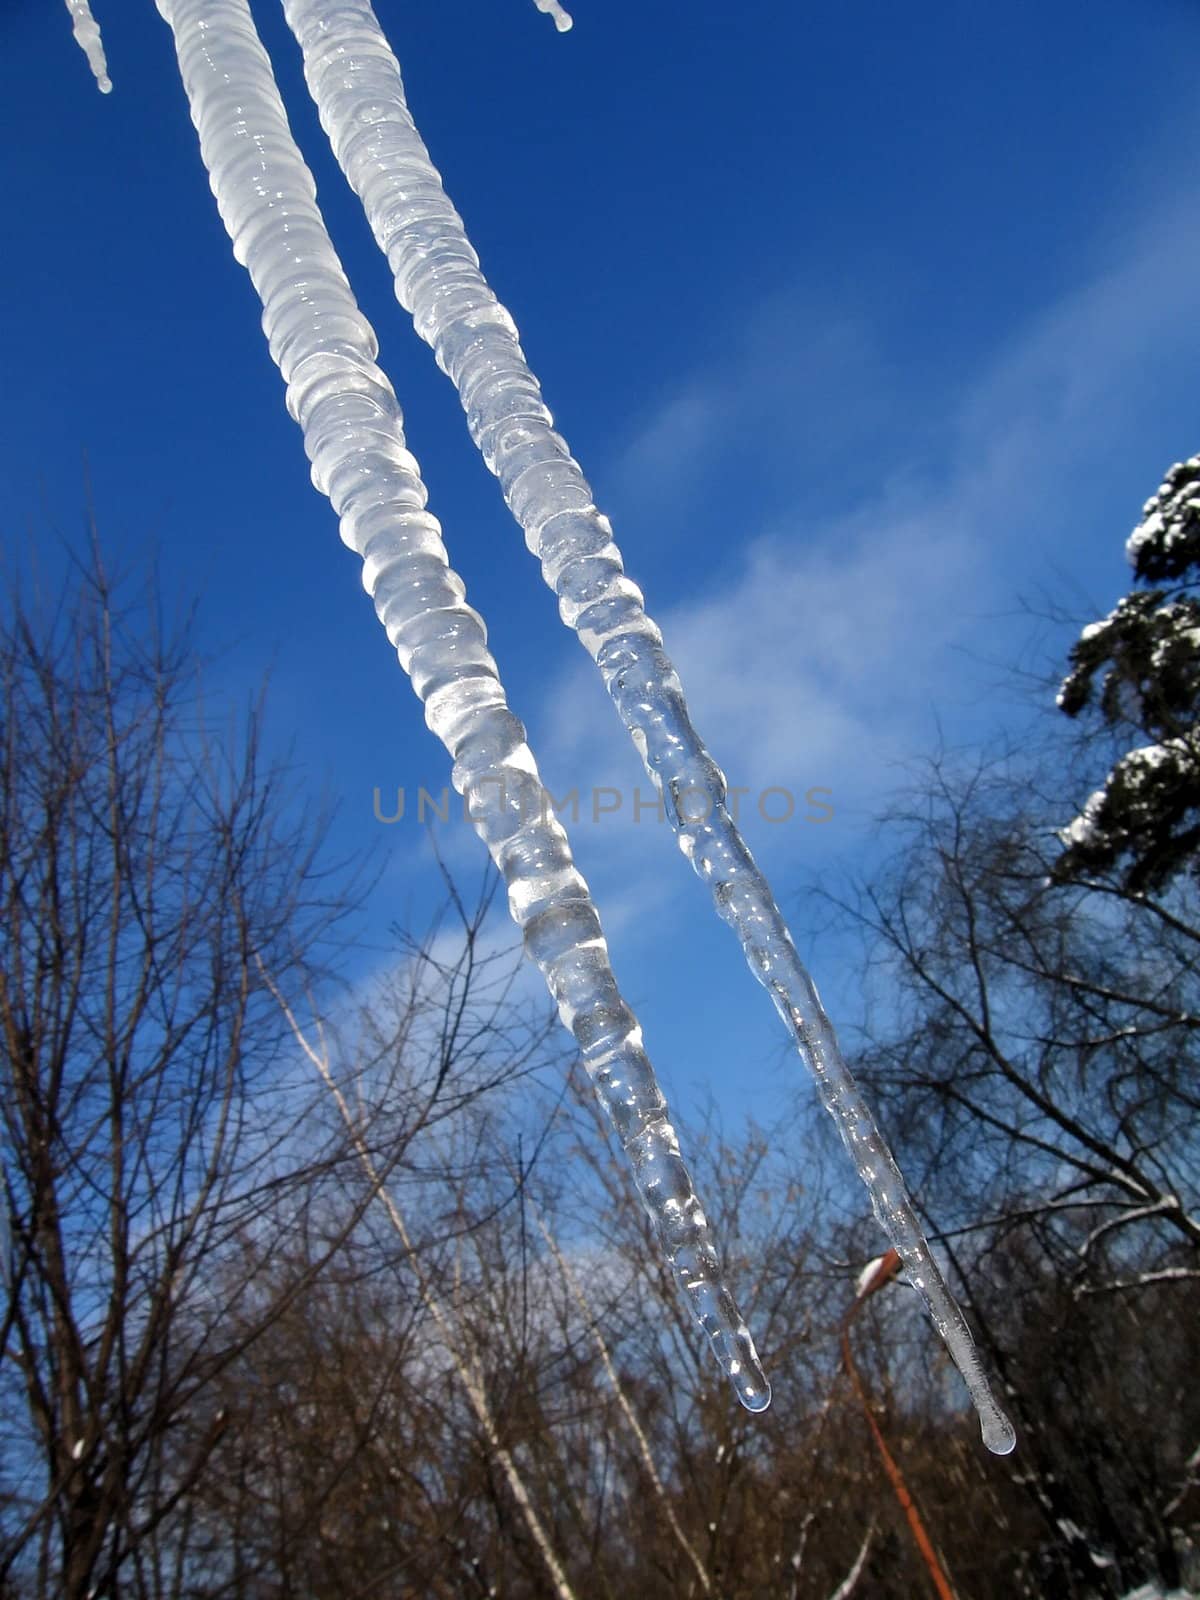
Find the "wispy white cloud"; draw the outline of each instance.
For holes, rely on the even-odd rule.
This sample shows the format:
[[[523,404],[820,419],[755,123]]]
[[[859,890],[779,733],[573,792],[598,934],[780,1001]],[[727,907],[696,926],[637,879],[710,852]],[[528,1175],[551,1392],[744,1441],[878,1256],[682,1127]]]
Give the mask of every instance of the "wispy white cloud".
[[[672,570],[685,595],[664,612],[654,593],[647,596],[687,689],[695,720],[734,784],[828,788],[845,808],[870,807],[896,780],[896,765],[933,743],[935,708],[967,707],[984,731],[988,708],[971,706],[986,686],[969,656],[1033,576],[1050,577],[1055,562],[1102,543],[1105,531],[1118,553],[1128,519],[1110,501],[1114,454],[1142,452],[1149,399],[1200,366],[1200,279],[1192,268],[1200,246],[1200,222],[1170,202],[1149,211],[1121,234],[1126,247],[1081,265],[1077,288],[1030,319],[966,382],[946,383],[955,403],[920,424],[943,442],[935,460],[880,469],[866,453],[846,483],[843,508],[817,522],[803,503],[774,512],[736,549],[683,559]],[[621,457],[622,496],[700,480],[728,444],[756,425],[784,370],[874,393],[874,408],[903,403],[903,392],[879,393],[887,365],[864,333],[865,315],[840,322],[824,342],[798,336],[794,349],[750,336],[733,362],[688,377],[644,423]],[[642,773],[589,666],[578,665],[538,722],[538,746],[552,768],[630,792]],[[627,812],[588,832],[587,855],[611,860],[611,883],[634,882],[646,894],[655,861],[670,857],[654,827],[634,828]],[[768,828],[751,814],[747,833],[779,862],[813,844],[801,829]],[[1200,407],[1193,404],[1176,443],[1164,437],[1146,481],[1148,493],[1173,450],[1195,447]],[[783,423],[758,433],[763,451],[795,449]]]
[[[932,746],[937,714],[958,707],[963,726],[988,727],[987,678],[969,652],[1002,656],[1016,597],[1034,577],[1110,548],[1115,582],[1128,511],[1132,516],[1175,449],[1195,448],[1200,405],[1172,406],[1170,395],[1194,395],[1190,375],[1200,364],[1200,279],[1186,268],[1200,245],[1200,222],[1163,205],[1123,232],[1127,247],[1081,263],[1075,290],[1044,307],[968,372],[952,371],[913,428],[883,452],[860,448],[861,433],[890,428],[911,402],[902,375],[889,369],[867,307],[813,338],[789,315],[784,344],[763,334],[777,307],[755,319],[734,356],[688,375],[639,426],[619,458],[619,497],[663,509],[664,538],[692,537],[679,509],[729,504],[726,461],[751,438],[762,451],[764,471],[797,489],[736,527],[737,539],[717,550],[712,509],[670,572],[673,590],[665,610],[661,580],[647,594],[689,694],[696,722],[734,783],[752,789],[744,808],[747,838],[782,894],[820,856],[862,846],[865,818],[898,779],[898,764]],[[581,655],[531,720],[534,750],[554,792],[579,788],[580,821],[570,829],[580,866],[593,886],[622,980],[665,1037],[664,1007],[698,1004],[710,946],[698,943],[702,893],[680,861],[665,824],[633,816],[632,792],[650,787],[594,671]],[[767,785],[791,789],[799,808],[809,787],[830,788],[836,816],[830,825],[769,825],[756,814],[755,797]],[[438,828],[438,840],[456,871],[481,863],[482,849],[465,824]],[[839,467],[840,494],[812,495],[803,464],[820,457],[825,440]],[[651,991],[636,961],[667,940],[673,949],[669,969]],[[593,822],[590,796],[601,785],[621,793],[621,809]],[[817,399],[785,409],[803,386]]]
[[[722,395],[714,382],[696,379],[687,382],[658,406],[621,453],[613,475],[619,482],[627,482],[637,494],[652,484],[659,493],[669,488],[680,473],[693,471],[697,462],[719,439],[723,416]]]

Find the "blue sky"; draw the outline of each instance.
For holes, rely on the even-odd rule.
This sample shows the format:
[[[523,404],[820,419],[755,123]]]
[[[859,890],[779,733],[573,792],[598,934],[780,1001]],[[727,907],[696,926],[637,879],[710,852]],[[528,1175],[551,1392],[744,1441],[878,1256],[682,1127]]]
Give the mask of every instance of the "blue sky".
[[[1192,0],[839,7],[575,0],[575,30],[561,37],[528,0],[378,1],[423,132],[545,390],[678,663],[698,725],[733,784],[831,790],[831,821],[768,825],[750,807],[746,833],[785,906],[835,1020],[854,1014],[856,974],[820,942],[799,885],[813,870],[871,860],[870,819],[909,761],[936,743],[984,741],[1021,715],[998,681],[1030,639],[1018,600],[1041,593],[1104,612],[1127,582],[1121,544],[1166,466],[1200,447],[1200,224],[1191,179],[1200,162],[1200,14]],[[101,98],[56,3],[8,0],[0,27],[9,66],[0,170],[8,227],[0,479],[6,544],[58,561],[56,539],[83,529],[85,450],[105,546],[134,565],[156,551],[167,596],[200,596],[214,688],[241,696],[269,669],[271,726],[340,808],[338,843],[387,851],[360,964],[379,962],[389,921],[424,917],[437,895],[427,845],[415,825],[375,823],[371,793],[448,782],[448,758],[426,729],[308,469],[258,326],[258,303],[218,224],[164,26],[149,0],[95,0],[115,89]],[[666,832],[627,814],[642,769],[468,439],[456,398],[394,300],[386,267],[323,141],[276,0],[254,4],[330,227],[400,398],[436,511],[553,793],[610,784],[625,795],[624,815],[571,830],[660,1075],[685,1114],[706,1099],[767,1118],[800,1076],[778,1065],[779,1024]],[[468,885],[483,849],[461,822],[438,838]]]

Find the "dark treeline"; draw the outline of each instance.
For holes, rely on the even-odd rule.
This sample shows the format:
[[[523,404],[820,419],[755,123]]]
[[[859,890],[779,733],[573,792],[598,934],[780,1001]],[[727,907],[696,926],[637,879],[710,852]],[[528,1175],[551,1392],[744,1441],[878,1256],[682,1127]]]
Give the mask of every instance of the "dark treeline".
[[[824,886],[831,915],[860,938],[871,1006],[848,1038],[1020,1433],[1012,1457],[988,1456],[957,1377],[901,1276],[856,1304],[860,1270],[885,1248],[807,1092],[782,1126],[724,1133],[715,1118],[685,1135],[731,1275],[775,1385],[772,1410],[756,1419],[738,1409],[672,1285],[562,1031],[521,981],[517,950],[496,940],[491,885],[468,904],[450,886],[444,919],[356,992],[330,990],[327,960],[349,889],[322,867],[321,835],[253,736],[214,741],[197,720],[190,635],[150,625],[92,562],[50,606],[9,595],[0,632],[0,1003],[4,1204],[0,1464],[0,1594],[27,1600],[338,1597],[810,1600],[1125,1596],[1139,1586],[1195,1583],[1200,1503],[1200,1073],[1200,893],[1185,849],[1149,889],[1117,851],[1085,878],[1061,871],[1061,838],[1106,740],[1128,749],[1129,728],[1063,728],[1001,760],[930,763],[884,823],[888,863],[861,883]],[[922,1556],[842,1357],[845,1331],[869,1408],[932,1548]]]

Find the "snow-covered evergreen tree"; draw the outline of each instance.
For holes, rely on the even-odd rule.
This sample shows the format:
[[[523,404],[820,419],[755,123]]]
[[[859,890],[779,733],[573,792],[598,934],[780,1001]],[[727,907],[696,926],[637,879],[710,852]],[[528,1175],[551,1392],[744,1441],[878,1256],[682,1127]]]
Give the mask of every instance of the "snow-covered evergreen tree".
[[[1059,879],[1116,871],[1129,893],[1162,890],[1181,870],[1200,874],[1200,455],[1172,466],[1125,546],[1138,585],[1103,619],[1085,627],[1070,653],[1071,670],[1058,693],[1058,705],[1072,718],[1087,714],[1120,738],[1130,734],[1139,741],[1116,762],[1080,813],[1059,835],[1065,847],[1054,868]]]

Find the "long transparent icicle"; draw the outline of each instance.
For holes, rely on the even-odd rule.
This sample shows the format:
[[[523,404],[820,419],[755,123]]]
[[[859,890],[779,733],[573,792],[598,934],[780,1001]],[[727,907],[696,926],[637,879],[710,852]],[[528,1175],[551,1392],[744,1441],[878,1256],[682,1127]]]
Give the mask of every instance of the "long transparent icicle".
[[[691,724],[681,685],[636,586],[627,576],[609,524],[543,402],[539,385],[522,354],[514,321],[493,294],[407,107],[399,66],[367,0],[282,0],[287,20],[303,51],[306,79],[338,161],[362,201],[375,237],[393,271],[397,295],[459,391],[470,430],[559,603],[560,614],[590,652],[653,781],[662,793],[680,847],[711,890],[719,913],[736,931],[752,970],[772,996],[871,1196],[874,1213],[899,1252],[969,1389],[989,1448],[1001,1454],[1013,1448],[1013,1429],[991,1393],[970,1333],[923,1236],[897,1166],[842,1056],[836,1036],[771,893],[726,808],[726,780]]]
[[[453,779],[506,884],[511,913],[570,1030],[627,1157],[665,1252],[743,1405],[761,1411],[771,1395],[747,1329],[723,1283],[713,1244],[633,1014],[617,987],[596,911],[539,778],[523,727],[508,707],[480,616],[466,603],[464,583],[450,567],[437,520],[425,510],[427,494],[402,432],[402,415],[392,388],[376,363],[377,339],[357,305],[315,202],[315,184],[293,140],[272,72],[245,0],[157,0],[170,26],[204,162],[237,260],[247,268],[264,307],[263,328],[287,387],[288,410],[301,427],[315,485],[329,497],[340,519],[341,538],[363,558],[363,582],[425,709],[426,721],[454,756]]]
[[[101,93],[109,93],[113,87],[107,71],[107,64],[99,27],[91,12],[88,0],[66,0],[67,9],[71,18],[73,35],[79,46],[83,50]]]

